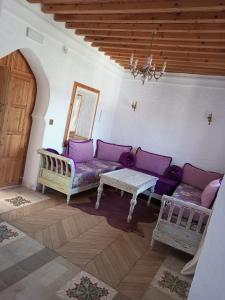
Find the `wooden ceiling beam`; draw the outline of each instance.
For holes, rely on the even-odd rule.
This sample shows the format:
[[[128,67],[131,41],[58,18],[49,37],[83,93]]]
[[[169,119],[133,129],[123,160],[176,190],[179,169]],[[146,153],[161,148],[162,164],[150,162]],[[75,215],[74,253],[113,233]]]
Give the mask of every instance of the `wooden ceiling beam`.
[[[214,12],[221,11],[225,10],[225,2],[222,0],[181,0],[177,1],[171,0],[159,0],[155,1],[145,1],[109,3],[80,4],[43,4],[42,7],[43,12],[48,13],[57,13],[64,14],[68,13],[91,14],[107,14],[142,13],[159,13],[188,12]]]
[[[182,47],[174,46],[161,46],[159,47],[153,46],[152,50],[155,51],[161,52],[162,51],[180,53],[184,52],[195,53],[202,54],[202,53],[206,54],[210,54],[225,55],[225,49],[217,49],[197,48]],[[93,42],[92,45],[94,47],[100,48],[102,47],[110,49],[117,49],[117,50],[121,49],[138,50],[140,49],[140,45],[117,44],[108,43],[94,42]],[[142,45],[141,48],[143,50],[149,51],[149,46]]]
[[[193,24],[200,23],[225,23],[225,12],[223,11],[221,12],[208,12],[199,14],[198,12],[178,13],[167,13],[149,14],[143,13],[145,14],[110,14],[106,15],[102,14],[84,14],[86,15],[78,14],[56,14],[53,18],[57,21],[70,22],[74,22],[103,23],[117,23],[121,24],[126,23],[144,24],[144,23],[148,24],[169,23],[195,23]]]
[[[158,40],[154,40],[153,42],[153,46],[163,46],[180,47],[197,48],[216,49],[225,49],[225,42],[214,42],[194,41],[176,41]],[[150,45],[151,39],[138,39],[108,38],[104,38],[100,37],[100,38],[86,36],[84,39],[85,39],[85,41],[97,43],[101,44],[101,45],[110,43],[111,44],[122,45],[120,44],[133,45],[145,45],[149,47]]]
[[[181,53],[162,51],[153,50],[152,53],[153,53],[153,57],[162,57],[165,59],[173,58],[176,59],[182,58],[182,59],[186,58],[187,59],[201,59],[212,60],[216,60],[222,63],[225,58],[225,55],[219,55],[218,57],[217,53],[207,54],[209,53],[191,53],[187,51]],[[146,58],[148,54],[149,56],[149,50],[133,49],[134,50],[126,49],[117,49],[103,48],[99,48],[99,51],[103,52],[107,55],[113,55],[122,56],[127,55],[130,57],[131,53],[134,53],[134,56],[137,57],[140,55],[144,55]]]
[[[208,64],[220,67],[221,65],[225,67],[225,57],[224,59],[219,61],[217,60],[208,59],[194,58],[189,59],[184,57],[174,58],[167,57],[167,58],[162,57],[158,56],[154,56],[153,59],[153,61],[165,61],[173,63],[191,64],[192,65],[196,63],[199,63],[204,65],[208,65]],[[111,55],[105,54],[107,55],[112,59],[120,61],[129,61],[130,59],[130,55],[124,56],[120,56],[111,54]],[[135,59],[137,58],[139,62],[141,61],[146,62],[147,60],[147,56],[136,56]]]
[[[80,22],[66,22],[66,28],[73,29],[105,30],[109,31],[125,31],[123,30],[131,31],[140,32],[138,31],[145,32],[171,32],[176,33],[174,32],[181,33],[185,32],[194,33],[225,33],[225,24],[221,23],[220,25],[216,24],[178,24],[180,25],[174,24],[122,24],[92,23],[88,23],[84,22],[78,23]]]
[[[191,33],[187,32],[183,33],[166,33],[158,32],[155,36],[154,40],[161,40],[176,41],[180,40],[185,41],[199,41],[201,40],[210,42],[211,41],[220,42],[225,41],[225,34],[219,33]],[[114,31],[94,30],[76,30],[76,34],[78,35],[87,36],[92,36],[97,38],[102,37],[123,38],[133,38],[138,39],[151,38],[151,33],[147,32],[141,32],[119,31]]]
[[[225,71],[225,64],[224,66],[222,65],[206,64],[200,63],[195,62],[194,65],[192,63],[190,67],[207,69],[212,68],[210,69],[223,70]],[[167,67],[175,67],[179,68],[180,67],[184,68],[186,67],[184,62],[182,62],[176,61],[178,62],[167,61]],[[163,66],[164,60],[154,60],[154,65],[155,63],[157,70],[159,67],[159,69]],[[128,64],[129,66],[129,60],[120,60],[112,58],[111,59],[118,63],[123,64]],[[143,66],[146,62],[146,60],[140,60],[139,63],[139,67],[140,65]]]

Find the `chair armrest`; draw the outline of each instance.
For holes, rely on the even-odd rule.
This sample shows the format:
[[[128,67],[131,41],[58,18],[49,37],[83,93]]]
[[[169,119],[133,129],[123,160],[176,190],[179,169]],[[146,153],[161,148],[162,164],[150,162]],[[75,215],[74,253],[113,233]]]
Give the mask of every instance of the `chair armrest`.
[[[41,155],[42,159],[42,168],[48,169],[50,171],[64,175],[68,177],[74,177],[75,172],[75,168],[73,160],[69,158],[51,152],[44,149],[39,149],[37,152]]]
[[[187,208],[195,210],[195,211],[200,213],[201,212],[205,214],[210,216],[212,212],[212,210],[196,204],[189,202],[178,199],[170,196],[164,195],[162,198],[162,205],[160,206],[165,206],[165,204],[171,204],[175,206]]]

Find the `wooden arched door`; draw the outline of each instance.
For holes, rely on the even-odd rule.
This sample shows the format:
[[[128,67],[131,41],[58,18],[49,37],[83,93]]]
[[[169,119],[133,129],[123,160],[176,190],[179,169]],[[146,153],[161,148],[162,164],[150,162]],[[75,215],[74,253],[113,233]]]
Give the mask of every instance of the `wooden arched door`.
[[[1,59],[0,60],[0,187],[15,185],[19,184],[22,182],[29,139],[32,122],[32,118],[31,115],[34,107],[36,96],[36,80],[28,64],[20,51],[16,51],[11,54]]]

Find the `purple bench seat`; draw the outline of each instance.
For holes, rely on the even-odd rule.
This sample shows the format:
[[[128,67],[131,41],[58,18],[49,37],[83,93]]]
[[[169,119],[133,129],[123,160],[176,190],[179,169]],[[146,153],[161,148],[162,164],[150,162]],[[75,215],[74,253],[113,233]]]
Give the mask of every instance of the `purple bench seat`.
[[[80,163],[76,163],[75,168],[75,174],[76,174],[73,180],[73,188],[78,187],[79,187],[91,184],[98,183],[100,174],[118,169],[124,167],[118,162],[102,160],[95,158],[89,161]]]

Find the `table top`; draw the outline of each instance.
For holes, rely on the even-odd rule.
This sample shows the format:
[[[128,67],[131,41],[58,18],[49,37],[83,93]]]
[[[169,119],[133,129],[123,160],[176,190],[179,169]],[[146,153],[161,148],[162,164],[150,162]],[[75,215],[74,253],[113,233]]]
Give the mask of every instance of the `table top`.
[[[158,179],[157,177],[153,176],[137,171],[131,169],[123,168],[125,169],[121,169],[105,173],[101,174],[100,175],[101,178],[110,179],[122,182],[130,186],[139,187],[148,183],[152,182],[156,182]]]

